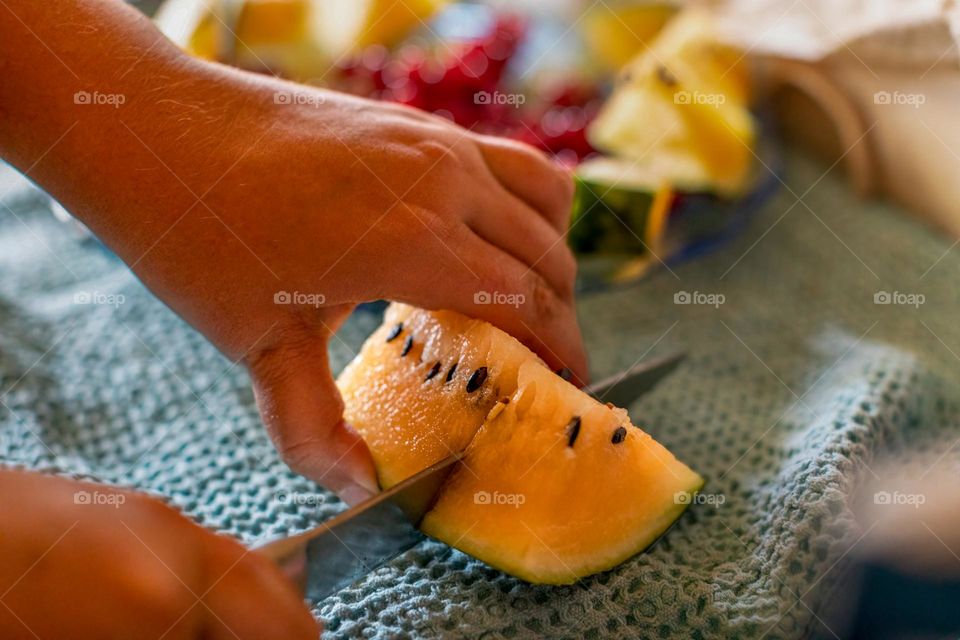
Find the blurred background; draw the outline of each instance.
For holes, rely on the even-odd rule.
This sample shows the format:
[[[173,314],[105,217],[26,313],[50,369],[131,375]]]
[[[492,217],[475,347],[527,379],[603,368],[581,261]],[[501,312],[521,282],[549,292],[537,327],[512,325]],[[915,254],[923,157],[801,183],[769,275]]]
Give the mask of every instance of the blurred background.
[[[956,31],[958,10],[950,0],[795,1],[753,0],[674,2],[663,0],[525,0],[477,2],[426,0],[138,0],[135,4],[152,16],[168,36],[194,55],[258,72],[421,108],[469,128],[525,141],[577,170],[578,192],[570,239],[585,260],[585,287],[632,280],[654,268],[700,255],[737,233],[754,210],[778,185],[779,160],[773,134],[844,172],[860,196],[889,196],[948,235],[960,237],[959,129],[951,123],[960,94]]]
[[[575,170],[577,189],[569,239],[581,258],[582,288],[608,288],[636,280],[667,265],[697,258],[736,236],[765,201],[784,186],[782,155],[799,152],[818,159],[824,172],[840,173],[860,199],[889,198],[936,232],[960,243],[960,128],[956,118],[960,97],[960,7],[950,0],[738,0],[703,2],[604,0],[523,0],[476,2],[426,0],[143,0],[133,3],[152,16],[168,36],[193,55],[257,72],[419,108],[477,131],[523,140]],[[956,477],[929,478],[904,496],[940,496],[926,504],[899,504],[882,490],[860,510],[865,522],[886,518],[878,542],[861,551],[847,588],[839,590],[825,628],[856,638],[955,637],[960,623],[955,607],[960,591],[960,545],[956,516]],[[932,544],[917,515],[921,507],[927,522],[939,522],[940,545]]]

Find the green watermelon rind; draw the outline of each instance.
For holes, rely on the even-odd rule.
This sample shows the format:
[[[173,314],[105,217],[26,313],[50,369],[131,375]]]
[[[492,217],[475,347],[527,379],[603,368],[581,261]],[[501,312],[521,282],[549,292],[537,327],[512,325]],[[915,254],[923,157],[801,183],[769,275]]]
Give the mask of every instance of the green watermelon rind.
[[[610,185],[575,175],[575,193],[569,238],[571,246],[576,252],[583,254],[597,253],[641,255],[648,250],[640,240],[645,237],[649,213],[655,194],[651,191]]]

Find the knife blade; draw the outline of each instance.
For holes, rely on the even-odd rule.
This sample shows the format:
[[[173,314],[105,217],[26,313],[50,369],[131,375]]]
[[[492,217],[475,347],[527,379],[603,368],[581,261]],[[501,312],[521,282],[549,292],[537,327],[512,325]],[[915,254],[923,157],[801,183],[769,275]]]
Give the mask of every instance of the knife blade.
[[[451,455],[392,487],[341,513],[311,530],[254,546],[254,550],[274,560],[310,600],[319,601],[349,585],[424,539],[417,526],[432,504],[439,489],[462,457],[462,451]],[[656,384],[675,369],[686,356],[682,352],[648,360],[586,387],[584,391],[600,401],[625,406],[651,390]]]

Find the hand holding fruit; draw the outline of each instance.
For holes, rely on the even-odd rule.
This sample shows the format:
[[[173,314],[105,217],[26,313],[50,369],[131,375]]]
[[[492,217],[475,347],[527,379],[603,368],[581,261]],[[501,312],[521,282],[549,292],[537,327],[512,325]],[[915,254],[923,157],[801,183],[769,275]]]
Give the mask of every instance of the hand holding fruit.
[[[70,50],[69,67],[53,63],[23,75],[12,71],[0,91],[0,104],[13,128],[0,123],[0,151],[80,218],[135,271],[153,292],[213,342],[229,358],[249,368],[262,416],[279,450],[292,467],[355,501],[376,490],[373,467],[364,442],[342,419],[342,404],[327,359],[327,342],[356,303],[385,297],[432,309],[449,308],[496,324],[534,349],[554,368],[567,367],[584,380],[586,363],[572,302],[575,262],[564,240],[573,185],[567,175],[539,153],[518,143],[481,136],[415,110],[303,87],[186,58],[130,9],[106,0],[88,0],[53,6],[21,0],[13,7],[33,32],[8,16],[0,18],[0,30],[11,37],[3,53],[14,71],[56,50]],[[123,107],[79,106],[70,97],[80,90],[124,94]],[[487,304],[483,293],[512,295],[515,305]],[[122,70],[105,69],[104,60],[127,60]],[[31,122],[29,135],[15,123]]]

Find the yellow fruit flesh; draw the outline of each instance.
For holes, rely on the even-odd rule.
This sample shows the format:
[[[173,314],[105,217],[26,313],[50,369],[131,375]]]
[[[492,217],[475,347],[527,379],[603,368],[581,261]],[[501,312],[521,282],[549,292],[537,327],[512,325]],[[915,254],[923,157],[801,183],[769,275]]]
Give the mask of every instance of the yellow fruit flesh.
[[[362,436],[372,452],[382,488],[387,488],[451,454],[465,449],[495,401],[515,390],[517,370],[522,362],[536,357],[515,339],[488,324],[451,312],[427,312],[395,303],[388,309],[384,323],[367,341],[357,359],[345,368],[338,381],[345,405],[344,417]],[[464,391],[469,379],[479,367],[487,367],[487,381],[473,393]],[[394,339],[387,343],[388,335],[401,322],[404,330]],[[406,357],[401,355],[406,339],[413,336],[412,346]],[[438,374],[429,380],[425,378],[437,362],[441,365]],[[458,366],[448,382],[447,374],[455,362]]]
[[[751,150],[755,136],[755,124],[746,104],[749,96],[749,77],[740,52],[719,42],[708,16],[700,11],[688,10],[669,23],[646,53],[642,53],[623,70],[623,79],[588,130],[590,141],[601,150],[646,166],[650,172],[670,180],[675,187],[686,190],[709,190],[732,196],[742,193],[748,185],[753,161]]]
[[[613,7],[602,3],[594,6],[585,13],[580,25],[580,29],[587,44],[600,60],[612,70],[617,70],[632,59],[639,51],[644,50],[668,21],[676,14],[677,8],[671,4],[659,3],[638,5],[630,4],[620,7]]]
[[[630,424],[625,411],[604,406],[542,367],[531,363],[520,369],[519,388],[507,406],[484,424],[470,444],[463,464],[446,483],[437,502],[421,524],[423,531],[515,576],[537,583],[564,584],[616,565],[647,547],[677,518],[686,505],[674,497],[680,491],[692,493],[700,487],[703,480],[648,435]],[[573,416],[580,416],[580,431],[570,447],[568,427]],[[628,433],[620,444],[611,442],[619,426],[624,426]]]
[[[644,549],[678,517],[687,504],[674,500],[677,491],[695,492],[703,480],[640,429],[631,425],[626,411],[601,404],[549,370],[540,359],[512,337],[489,324],[446,311],[429,312],[394,303],[387,311],[383,325],[369,338],[358,356],[337,380],[345,402],[345,418],[361,433],[372,453],[383,488],[389,487],[452,453],[466,449],[466,457],[441,490],[436,503],[420,525],[423,531],[496,567],[531,582],[561,584],[609,568]],[[479,367],[488,367],[487,380],[471,393],[466,383]],[[580,432],[571,448],[567,429],[573,416],[580,416]],[[610,441],[620,425],[627,430],[621,443]],[[459,363],[452,381],[446,382],[446,374],[453,362]],[[438,361],[441,371],[430,380],[424,379]],[[412,344],[406,356],[400,355],[410,337]],[[400,323],[403,331],[388,341]]]

